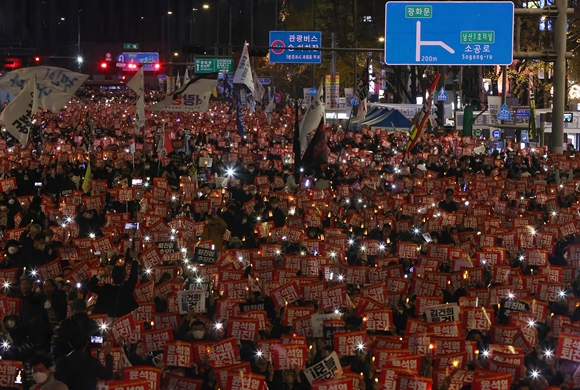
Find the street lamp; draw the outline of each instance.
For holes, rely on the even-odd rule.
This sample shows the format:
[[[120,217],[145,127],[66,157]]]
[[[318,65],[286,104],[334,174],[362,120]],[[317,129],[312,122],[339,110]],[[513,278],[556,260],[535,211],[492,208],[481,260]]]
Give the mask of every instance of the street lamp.
[[[385,38],[383,37],[379,37],[378,40],[379,42],[383,43],[385,40]]]
[[[206,10],[210,8],[209,4],[203,4],[203,9],[207,9]]]
[[[165,15],[162,14],[161,17],[162,37],[162,45],[161,49],[162,51],[161,55],[162,61],[163,63],[165,60]],[[167,15],[171,15],[173,14],[172,11],[167,11]],[[168,34],[169,36],[169,32],[168,30]],[[168,39],[169,41],[169,37],[168,35]],[[169,30],[169,25],[168,28]]]

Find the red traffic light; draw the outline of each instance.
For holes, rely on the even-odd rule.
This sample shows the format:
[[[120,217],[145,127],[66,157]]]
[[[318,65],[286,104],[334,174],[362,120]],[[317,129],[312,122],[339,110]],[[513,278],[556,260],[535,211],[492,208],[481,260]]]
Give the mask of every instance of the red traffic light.
[[[127,65],[129,69],[137,69],[137,65],[134,63],[130,63]]]
[[[40,62],[41,58],[40,60],[40,56],[39,58],[38,56],[34,58],[35,62]]]
[[[161,69],[160,68],[160,64],[159,63],[155,63],[154,68],[157,70]]]
[[[106,62],[102,62],[100,66],[102,69],[106,69],[108,65],[107,64]]]

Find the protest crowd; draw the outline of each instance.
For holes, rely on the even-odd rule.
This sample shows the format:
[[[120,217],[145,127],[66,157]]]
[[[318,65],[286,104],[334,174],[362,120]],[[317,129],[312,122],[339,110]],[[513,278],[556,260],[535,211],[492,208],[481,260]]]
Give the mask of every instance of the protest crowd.
[[[328,154],[322,165],[295,167],[293,143],[297,119],[293,108],[281,105],[266,117],[265,111],[245,112],[247,134],[236,132],[236,118],[224,101],[212,101],[208,111],[192,113],[152,112],[149,105],[160,97],[153,91],[145,95],[147,119],[141,131],[135,131],[134,93],[80,90],[57,114],[43,109],[33,115],[37,127],[26,147],[5,136],[0,141],[0,227],[2,232],[0,352],[0,388],[63,389],[304,390],[486,389],[525,390],[580,388],[580,274],[579,207],[580,158],[573,153],[553,156],[546,147],[520,149],[515,143],[492,153],[486,140],[451,133],[438,139],[427,133],[408,151],[406,132],[345,131],[335,126],[326,126]]]

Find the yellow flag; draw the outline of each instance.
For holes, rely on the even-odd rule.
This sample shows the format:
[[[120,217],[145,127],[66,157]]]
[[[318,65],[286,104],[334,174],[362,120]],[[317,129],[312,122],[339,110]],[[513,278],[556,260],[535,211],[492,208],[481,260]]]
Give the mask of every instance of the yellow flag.
[[[90,188],[90,179],[92,175],[90,161],[89,161],[86,169],[85,176],[83,181],[82,188],[85,193],[88,193]]]

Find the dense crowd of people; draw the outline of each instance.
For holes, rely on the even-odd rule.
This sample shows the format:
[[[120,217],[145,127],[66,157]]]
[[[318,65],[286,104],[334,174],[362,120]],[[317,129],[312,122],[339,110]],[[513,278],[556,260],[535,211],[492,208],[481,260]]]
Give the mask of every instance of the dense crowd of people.
[[[4,252],[0,273],[3,284],[0,359],[0,388],[39,389],[113,389],[283,389],[288,390],[441,389],[452,390],[580,388],[580,291],[578,227],[580,160],[575,154],[553,155],[544,147],[521,148],[509,143],[503,150],[491,150],[487,140],[452,133],[438,138],[426,133],[412,150],[405,150],[406,131],[347,131],[335,126],[327,126],[328,160],[321,166],[293,166],[293,143],[296,120],[293,108],[280,107],[267,118],[263,111],[246,112],[247,134],[239,135],[226,103],[213,101],[208,112],[190,114],[148,111],[145,128],[134,130],[134,95],[124,92],[82,90],[57,114],[42,110],[35,115],[37,128],[27,147],[0,139],[0,225]],[[148,94],[148,105],[158,97]]]

